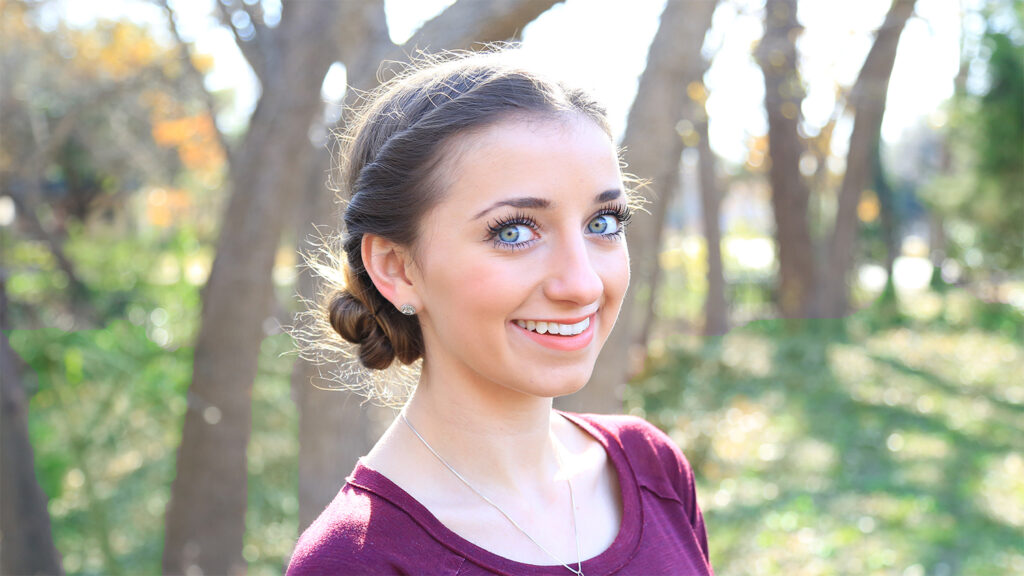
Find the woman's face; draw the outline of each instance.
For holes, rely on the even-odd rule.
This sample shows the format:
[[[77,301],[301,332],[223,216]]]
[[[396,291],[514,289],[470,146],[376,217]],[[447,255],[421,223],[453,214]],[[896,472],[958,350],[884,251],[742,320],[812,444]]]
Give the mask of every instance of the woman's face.
[[[589,380],[599,352],[615,322],[629,279],[629,260],[622,228],[628,212],[617,155],[610,139],[592,120],[578,114],[570,116],[508,119],[454,143],[451,159],[442,168],[442,200],[422,221],[410,280],[417,296],[426,349],[424,370],[498,385],[530,396],[553,397],[575,392]]]

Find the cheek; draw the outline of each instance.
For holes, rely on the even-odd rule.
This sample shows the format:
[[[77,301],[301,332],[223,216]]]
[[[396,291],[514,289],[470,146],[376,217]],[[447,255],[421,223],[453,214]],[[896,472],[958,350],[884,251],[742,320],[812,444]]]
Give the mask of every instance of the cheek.
[[[483,313],[508,315],[521,299],[525,283],[522,269],[509,263],[481,257],[476,254],[454,254],[443,262],[438,262],[437,276],[434,282],[427,281],[431,284],[431,298],[435,303],[444,302],[443,306],[454,311],[467,322],[473,322],[477,319],[483,320]]]
[[[605,290],[606,302],[608,306],[613,306],[616,310],[620,307],[630,280],[630,266],[628,252],[624,244],[620,250],[610,253],[601,261],[602,274]]]
[[[510,315],[521,306],[528,297],[536,280],[531,274],[533,268],[522,263],[497,262],[487,266],[481,266],[477,273],[482,277],[474,291],[466,296],[479,301],[481,308],[503,316]]]

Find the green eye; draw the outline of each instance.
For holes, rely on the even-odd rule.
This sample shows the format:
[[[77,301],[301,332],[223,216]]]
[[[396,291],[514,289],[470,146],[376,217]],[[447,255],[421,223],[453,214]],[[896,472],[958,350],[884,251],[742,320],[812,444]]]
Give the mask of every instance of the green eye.
[[[619,229],[620,223],[613,215],[607,214],[596,216],[588,225],[588,231],[594,234],[600,234],[604,235],[616,233]]]

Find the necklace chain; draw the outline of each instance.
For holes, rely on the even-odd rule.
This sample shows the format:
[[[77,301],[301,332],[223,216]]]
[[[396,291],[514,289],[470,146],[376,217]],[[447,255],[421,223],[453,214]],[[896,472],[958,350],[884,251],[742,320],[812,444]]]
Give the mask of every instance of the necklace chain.
[[[432,454],[465,485],[487,503],[495,509],[518,530],[544,552],[576,576],[584,576],[582,571],[581,550],[577,524],[576,509],[571,481],[567,477],[566,480],[568,485],[573,517],[573,525],[577,555],[577,567],[574,568],[561,560],[535,539],[525,530],[507,513],[493,501],[477,489],[440,455],[415,428],[402,412],[400,416],[405,423]],[[561,458],[556,448],[555,454],[560,470],[563,468]]]

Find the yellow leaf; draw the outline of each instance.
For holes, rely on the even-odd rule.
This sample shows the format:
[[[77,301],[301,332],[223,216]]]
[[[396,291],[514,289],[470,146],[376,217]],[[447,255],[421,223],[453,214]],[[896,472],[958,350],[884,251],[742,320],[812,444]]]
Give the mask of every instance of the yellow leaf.
[[[869,223],[877,219],[880,212],[880,205],[877,196],[873,190],[865,190],[862,194],[857,210],[858,217],[862,222]]]

